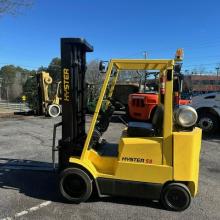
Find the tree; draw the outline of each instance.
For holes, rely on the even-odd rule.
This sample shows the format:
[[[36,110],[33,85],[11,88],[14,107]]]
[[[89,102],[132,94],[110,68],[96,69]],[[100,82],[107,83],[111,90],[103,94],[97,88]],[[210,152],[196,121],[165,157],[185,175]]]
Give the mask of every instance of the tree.
[[[19,13],[23,8],[30,7],[33,3],[33,1],[31,0],[0,0],[0,16],[4,15],[5,14],[15,15]]]
[[[100,73],[99,68],[99,61],[97,60],[93,60],[89,62],[87,66],[86,77],[86,79],[89,84],[98,84],[102,82],[103,75],[104,74]]]
[[[119,75],[118,82],[121,83],[125,83],[129,82],[132,83],[136,83],[140,84],[139,83],[144,81],[144,77],[145,73],[144,75],[145,72],[141,71],[121,71],[121,74]]]
[[[49,68],[42,66],[41,66],[37,69],[37,73],[38,72],[46,71],[47,73],[48,69]]]
[[[95,97],[99,97],[99,92],[104,78],[102,73],[100,73],[99,68],[99,61],[97,60],[93,60],[87,65],[86,78],[86,82],[90,85],[89,88],[88,94],[90,98],[90,100],[94,99]]]
[[[6,99],[12,101],[19,97],[22,94],[23,90],[22,88],[28,77],[29,73],[29,71],[18,66],[10,65],[5,65],[7,66],[3,66],[0,70],[0,76],[2,80],[2,93],[1,95],[3,99]]]
[[[36,75],[36,71],[32,70],[34,71],[31,71],[29,75],[27,80],[23,86],[23,94],[27,97],[27,101],[30,107],[31,108],[35,109],[38,103],[38,99],[37,98],[38,94],[37,83]]]
[[[89,85],[90,84],[88,93],[90,98],[91,99],[92,99],[99,96],[100,89],[104,80],[105,74],[99,72],[99,61],[97,60],[92,60],[92,62],[91,60],[87,66],[86,76],[86,80]],[[139,71],[121,71],[118,78],[117,83],[135,83],[139,84],[143,78],[144,74],[144,72]]]
[[[57,57],[55,58],[53,58],[50,63],[47,69],[47,73],[48,71],[49,73],[52,78],[54,82],[57,82],[61,80],[61,59]]]

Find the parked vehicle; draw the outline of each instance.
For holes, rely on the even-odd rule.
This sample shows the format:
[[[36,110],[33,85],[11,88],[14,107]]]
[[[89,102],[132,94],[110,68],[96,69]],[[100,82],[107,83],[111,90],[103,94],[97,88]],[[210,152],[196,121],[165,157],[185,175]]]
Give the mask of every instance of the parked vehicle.
[[[219,128],[220,118],[220,93],[209,93],[207,94],[199,95],[192,98],[192,108],[193,106],[196,110],[198,115],[198,119],[197,123],[199,127],[201,127],[204,133],[209,134],[216,132]]]

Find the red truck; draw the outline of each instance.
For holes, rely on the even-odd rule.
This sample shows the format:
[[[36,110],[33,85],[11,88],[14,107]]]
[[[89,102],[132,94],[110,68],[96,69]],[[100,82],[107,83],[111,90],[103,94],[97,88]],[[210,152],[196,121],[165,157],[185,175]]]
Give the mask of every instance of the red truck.
[[[151,120],[152,117],[154,112],[155,112],[157,104],[158,104],[158,94],[156,93],[133,93],[135,94],[130,94],[128,100],[128,107],[129,117],[136,120],[146,121],[147,120]],[[191,103],[191,100],[189,100],[179,99],[179,104],[182,105],[186,105]]]

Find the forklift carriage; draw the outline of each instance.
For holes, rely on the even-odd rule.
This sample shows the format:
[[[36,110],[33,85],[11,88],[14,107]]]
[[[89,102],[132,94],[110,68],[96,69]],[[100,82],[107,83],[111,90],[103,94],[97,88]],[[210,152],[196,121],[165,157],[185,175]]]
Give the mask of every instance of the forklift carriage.
[[[196,195],[198,187],[199,163],[201,143],[201,129],[194,126],[197,119],[197,115],[194,109],[188,106],[175,106],[174,97],[175,89],[180,87],[173,85],[174,79],[178,75],[175,71],[181,60],[180,55],[176,59],[158,60],[147,60],[111,59],[108,64],[104,81],[88,133],[85,132],[86,94],[85,72],[86,68],[86,52],[92,52],[94,48],[81,38],[62,38],[61,43],[62,98],[62,138],[59,142],[58,150],[59,154],[60,190],[62,195],[69,201],[78,203],[88,200],[95,188],[100,196],[113,195],[152,199],[161,201],[168,210],[182,211],[190,205],[191,198]],[[114,101],[111,97],[119,74],[123,71],[133,71],[131,70],[158,71],[161,81],[159,92],[159,103],[151,124],[143,122],[129,122],[126,129],[122,131],[121,139],[115,144],[102,141],[101,137],[107,129],[114,110]],[[99,113],[103,99],[107,100],[104,113]],[[53,152],[57,149],[53,148]]]

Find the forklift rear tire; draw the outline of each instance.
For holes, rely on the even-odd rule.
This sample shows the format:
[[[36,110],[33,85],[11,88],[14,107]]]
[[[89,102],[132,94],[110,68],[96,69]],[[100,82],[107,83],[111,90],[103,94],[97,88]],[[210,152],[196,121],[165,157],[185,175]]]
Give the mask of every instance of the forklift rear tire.
[[[162,192],[161,197],[161,201],[165,208],[169,210],[176,211],[182,211],[188,208],[191,202],[191,195],[189,190],[187,186],[181,183],[171,183],[167,185],[166,185]]]
[[[59,183],[61,195],[70,202],[77,203],[83,202],[89,199],[92,193],[93,189],[92,179],[88,176],[88,174],[79,168],[68,168],[64,170],[63,170],[60,175],[60,181]]]
[[[50,106],[49,104],[48,110],[48,114],[50,117],[54,117],[54,118],[59,116],[61,112],[61,109],[59,105],[55,104],[51,104]]]

